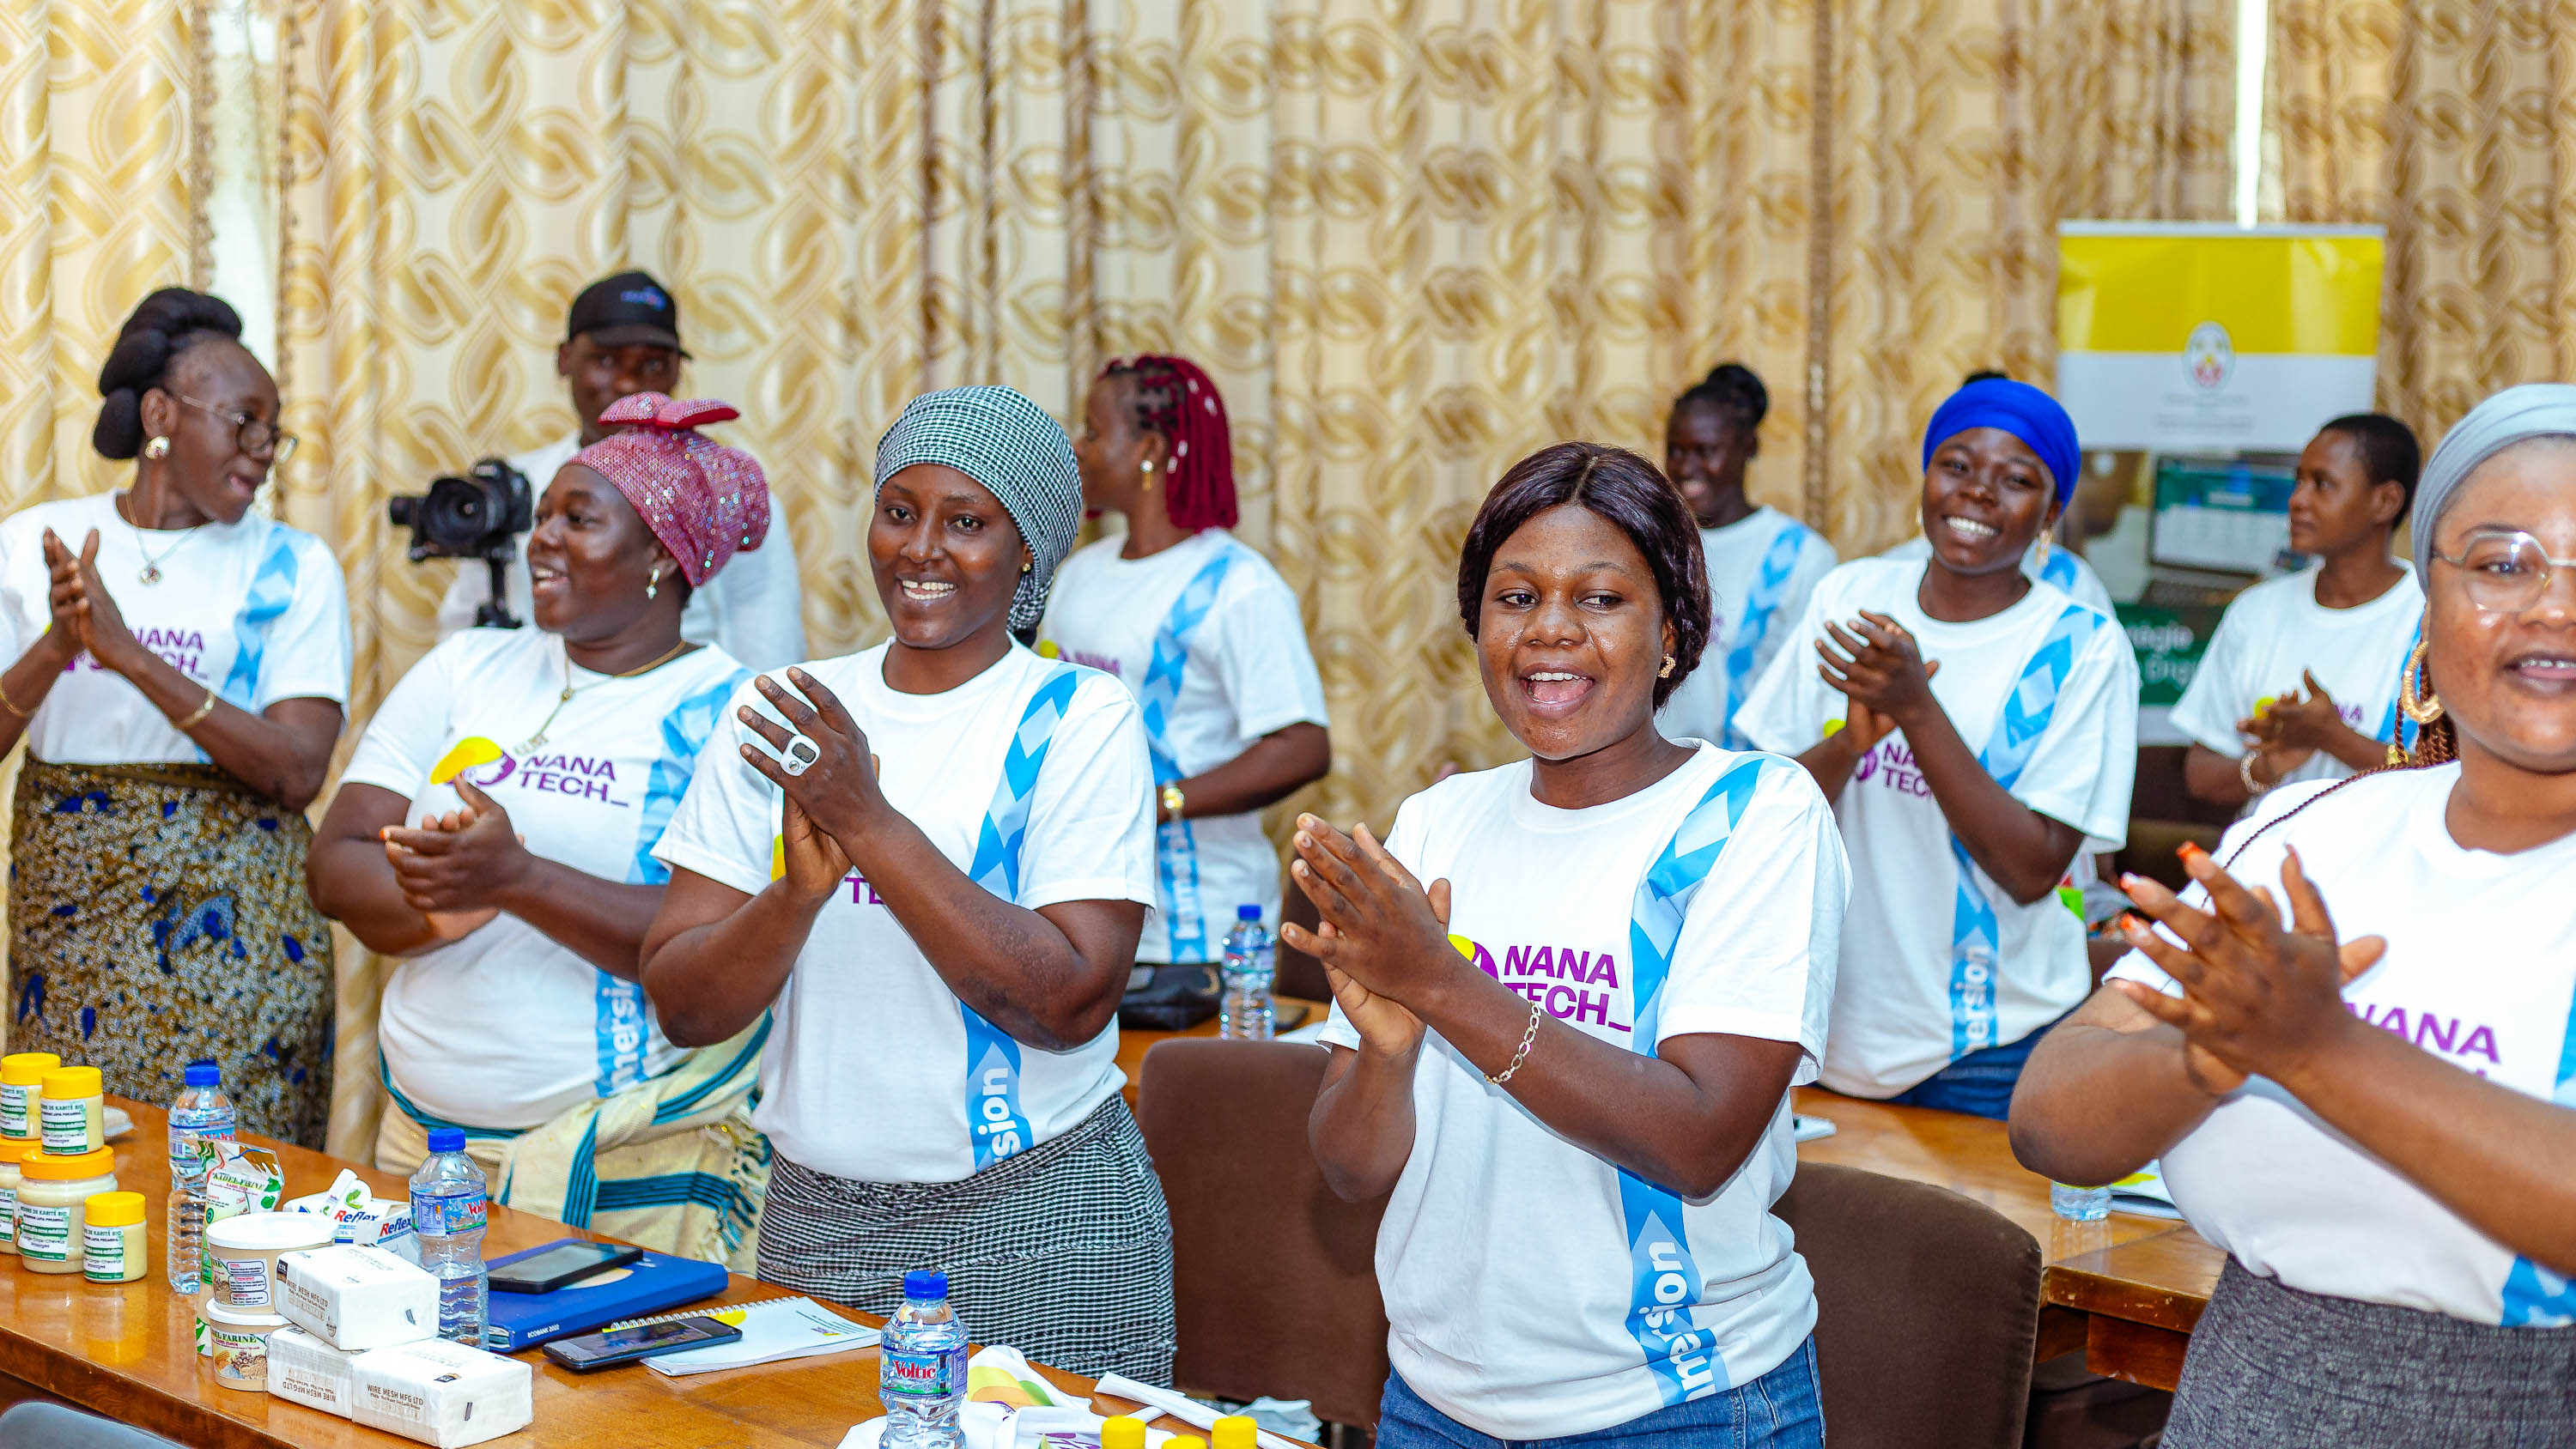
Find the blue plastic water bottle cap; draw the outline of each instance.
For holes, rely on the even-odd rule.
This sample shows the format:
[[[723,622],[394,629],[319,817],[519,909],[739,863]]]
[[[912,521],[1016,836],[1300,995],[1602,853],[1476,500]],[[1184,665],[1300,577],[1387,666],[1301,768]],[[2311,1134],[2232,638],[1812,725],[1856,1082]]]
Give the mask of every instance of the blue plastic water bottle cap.
[[[943,1270],[911,1270],[906,1273],[904,1281],[904,1294],[907,1299],[920,1300],[946,1299],[948,1291],[947,1276]]]
[[[221,1082],[221,1072],[218,1064],[211,1061],[201,1061],[188,1064],[184,1072],[185,1085],[190,1088],[219,1086]]]
[[[1262,908],[1256,904],[1243,904],[1238,906],[1237,917],[1238,921],[1259,922],[1262,917]]]
[[[462,1128],[450,1126],[429,1129],[427,1135],[427,1147],[431,1155],[463,1151],[465,1144],[465,1135]]]

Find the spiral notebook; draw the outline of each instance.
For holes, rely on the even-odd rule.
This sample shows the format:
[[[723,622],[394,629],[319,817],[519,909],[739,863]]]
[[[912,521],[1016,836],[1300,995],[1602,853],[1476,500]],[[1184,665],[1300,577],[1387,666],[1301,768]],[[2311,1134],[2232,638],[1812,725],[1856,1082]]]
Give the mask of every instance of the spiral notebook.
[[[854,1350],[878,1344],[880,1331],[845,1319],[805,1297],[790,1297],[713,1309],[622,1321],[609,1326],[614,1329],[700,1317],[710,1318],[741,1330],[741,1338],[730,1342],[659,1355],[644,1360],[654,1371],[666,1376],[682,1376]]]

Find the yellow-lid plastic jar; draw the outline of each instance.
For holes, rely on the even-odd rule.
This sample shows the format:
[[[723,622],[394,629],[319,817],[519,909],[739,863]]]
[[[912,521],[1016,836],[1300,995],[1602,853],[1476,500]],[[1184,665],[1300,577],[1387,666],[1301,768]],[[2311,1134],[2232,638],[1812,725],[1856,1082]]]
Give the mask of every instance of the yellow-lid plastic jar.
[[[10,1139],[0,1139],[0,1253],[16,1254],[16,1216],[18,1191],[21,1181],[21,1161],[24,1155],[36,1149],[32,1144]]]
[[[58,1067],[41,1075],[39,1111],[43,1151],[58,1155],[78,1155],[100,1150],[106,1146],[102,1076],[95,1066]]]
[[[96,1195],[119,1191],[111,1151],[103,1150],[70,1156],[29,1151],[22,1160],[17,1216],[18,1244],[23,1266],[39,1273],[68,1274],[82,1271],[87,1200]]]
[[[145,1227],[145,1200],[140,1192],[114,1191],[92,1195],[84,1205],[83,1276],[89,1282],[111,1284],[131,1282],[144,1277],[148,1265]]]
[[[0,1057],[0,1138],[34,1140],[40,1133],[39,1106],[42,1074],[61,1066],[59,1056],[51,1053],[19,1053]]]

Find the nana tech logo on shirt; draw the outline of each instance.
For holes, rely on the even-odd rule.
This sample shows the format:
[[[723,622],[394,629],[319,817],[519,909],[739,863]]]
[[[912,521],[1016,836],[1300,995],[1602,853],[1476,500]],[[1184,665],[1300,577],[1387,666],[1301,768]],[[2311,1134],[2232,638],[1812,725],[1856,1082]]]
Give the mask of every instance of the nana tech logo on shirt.
[[[1448,941],[1474,966],[1556,1018],[1575,1023],[1587,1022],[1623,1033],[1631,1031],[1629,1002],[1614,951],[1606,949],[1595,951],[1568,945],[1507,945],[1499,960],[1483,945],[1463,935],[1451,934]]]
[[[434,765],[428,780],[433,785],[444,785],[460,779],[487,793],[506,787],[594,800],[623,809],[632,802],[615,798],[616,772],[615,761],[560,752],[534,754],[523,762],[486,737],[470,736],[459,741]]]

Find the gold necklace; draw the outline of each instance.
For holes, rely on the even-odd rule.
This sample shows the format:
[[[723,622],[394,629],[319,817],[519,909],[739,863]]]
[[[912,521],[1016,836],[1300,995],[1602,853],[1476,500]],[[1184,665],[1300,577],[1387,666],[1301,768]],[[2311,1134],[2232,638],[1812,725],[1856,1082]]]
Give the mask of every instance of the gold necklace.
[[[572,682],[572,664],[567,647],[565,655],[565,682],[555,705],[534,733],[512,753],[523,756],[530,754],[547,743],[547,732],[565,707],[577,694],[616,680],[632,678],[652,671],[678,657],[692,646],[684,639],[670,651],[636,668],[604,677],[591,683],[576,687]]]
[[[181,530],[182,537],[157,556],[152,555],[144,543],[144,531],[127,511],[130,506],[127,495],[119,495],[114,504],[120,517],[134,534],[138,552],[144,557],[144,563],[137,576],[140,583],[146,586],[156,586],[164,576],[159,564],[184,547],[197,536],[203,525]]]

